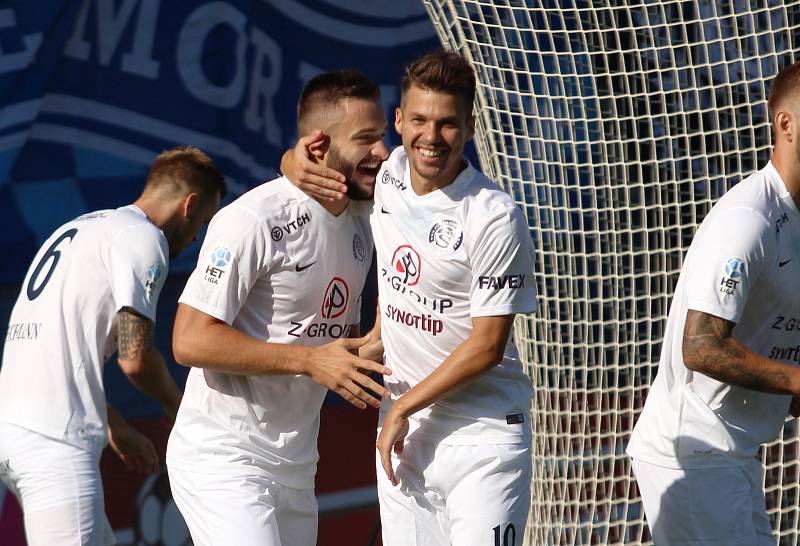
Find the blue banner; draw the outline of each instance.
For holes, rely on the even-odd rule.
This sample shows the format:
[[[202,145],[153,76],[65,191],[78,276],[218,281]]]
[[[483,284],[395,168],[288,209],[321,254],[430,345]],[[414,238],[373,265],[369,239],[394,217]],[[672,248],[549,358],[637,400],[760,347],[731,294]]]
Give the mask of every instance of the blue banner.
[[[0,282],[20,282],[38,246],[55,227],[86,211],[120,206],[133,201],[140,191],[149,165],[159,151],[177,145],[195,145],[209,152],[227,176],[233,197],[275,175],[281,152],[295,141],[296,100],[306,81],[323,70],[346,67],[359,68],[380,84],[390,123],[398,100],[402,68],[410,59],[439,45],[421,2],[414,0],[364,0],[336,1],[260,0],[193,1],[163,0],[28,0],[0,2],[0,224],[4,259],[0,264]],[[196,260],[196,247],[171,266],[172,273],[190,271]],[[390,142],[399,142],[391,128]]]

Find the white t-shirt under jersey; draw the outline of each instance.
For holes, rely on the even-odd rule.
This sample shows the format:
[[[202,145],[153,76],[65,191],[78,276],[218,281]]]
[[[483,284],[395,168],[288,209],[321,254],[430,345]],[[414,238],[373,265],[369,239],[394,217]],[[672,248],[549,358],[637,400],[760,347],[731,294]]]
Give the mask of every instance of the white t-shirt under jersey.
[[[730,385],[688,369],[683,363],[682,344],[687,309],[700,311],[737,323],[732,334],[751,350],[766,357],[792,364],[800,363],[800,292],[794,288],[800,275],[800,214],[774,166],[770,164],[737,185],[721,198],[705,218],[693,239],[677,284],[670,311],[657,375],[635,428],[627,451],[632,457],[669,468],[686,468],[736,465],[752,459],[761,444],[775,439],[788,412],[791,396],[768,394]]]
[[[359,322],[360,295],[371,263],[373,246],[368,224],[369,204],[353,202],[338,216],[334,216],[283,177],[254,188],[220,211],[212,220],[198,262],[179,301],[226,322],[247,335],[270,342],[318,346],[348,335],[350,325]],[[167,458],[169,465],[197,472],[222,472],[228,462],[247,461],[261,468],[272,480],[296,489],[312,488],[318,455],[316,447],[320,409],[327,390],[305,375],[244,376],[194,368],[190,373],[176,422],[169,440]]]
[[[471,318],[532,312],[536,310],[536,289],[533,276],[533,248],[528,226],[521,212],[508,195],[495,184],[469,165],[445,188],[418,197],[412,188],[405,150],[401,147],[395,150],[379,172],[374,209],[371,220],[376,249],[382,336],[385,348],[385,364],[394,372],[384,380],[394,400],[429,375],[471,334]],[[454,394],[411,416],[409,437],[448,444],[515,443],[530,439],[529,413],[532,390],[529,378],[524,373],[515,345],[509,340],[502,363]],[[381,414],[385,415],[392,401],[384,401]]]
[[[157,300],[167,273],[168,244],[161,230],[149,221],[138,207],[131,205],[119,209],[94,212],[77,218],[58,228],[39,249],[27,273],[9,321],[0,376],[0,422],[10,423],[83,448],[98,449],[106,444],[106,403],[102,378],[102,365],[116,350],[117,312],[123,307],[130,307],[155,322]]]

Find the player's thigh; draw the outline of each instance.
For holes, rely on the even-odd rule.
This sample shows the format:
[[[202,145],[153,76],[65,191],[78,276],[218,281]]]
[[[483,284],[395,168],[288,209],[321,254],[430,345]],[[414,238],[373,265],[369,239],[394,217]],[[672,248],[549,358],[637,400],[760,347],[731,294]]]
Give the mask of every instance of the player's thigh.
[[[767,511],[761,477],[761,461],[753,459],[743,469],[746,473],[750,485],[752,504],[753,508],[752,515],[753,528],[755,536],[754,544],[757,546],[776,546],[777,542],[772,531],[772,526]]]
[[[529,445],[476,445],[472,446],[443,446],[437,451],[436,472],[449,472],[453,477],[453,483],[447,488],[446,513],[452,544],[460,546],[521,546],[530,508],[530,493],[532,466]]]
[[[279,489],[276,515],[281,542],[285,546],[315,546],[317,541],[318,517],[318,507],[316,497],[313,490],[298,490],[275,484]]]
[[[424,471],[431,463],[435,450],[435,445],[421,442],[407,442],[402,455],[392,454],[392,464],[399,482],[399,486],[393,486],[389,481],[381,464],[379,455],[376,450],[377,487],[379,500],[383,546],[450,546],[450,542],[444,530],[444,502],[440,495],[428,488]]]
[[[759,509],[754,503],[753,482],[746,467],[707,468],[699,469],[670,469],[633,459],[633,467],[641,494],[648,522],[655,544],[659,546],[749,546],[758,543],[758,532],[754,526],[754,516]]]
[[[274,482],[257,474],[235,475],[230,473],[208,474],[177,469],[168,465],[168,470],[173,498],[186,523],[195,546],[216,546],[222,544],[235,544],[239,546],[282,546],[276,515]]]
[[[16,494],[22,507],[28,546],[49,545],[103,546],[116,543],[105,515],[102,485],[98,462],[99,454],[54,440],[24,429],[3,424],[0,428],[0,460],[5,471],[3,479]]]

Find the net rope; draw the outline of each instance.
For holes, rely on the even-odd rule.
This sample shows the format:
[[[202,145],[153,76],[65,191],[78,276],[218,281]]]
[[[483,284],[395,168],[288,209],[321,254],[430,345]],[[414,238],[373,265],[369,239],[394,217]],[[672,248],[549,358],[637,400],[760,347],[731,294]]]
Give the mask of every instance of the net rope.
[[[535,317],[519,317],[514,333],[534,383],[532,422],[534,433],[532,508],[525,544],[650,544],[636,484],[623,450],[655,374],[670,301],[683,258],[697,226],[712,205],[727,189],[768,162],[772,144],[766,104],[769,82],[779,69],[798,58],[800,0],[724,1],[423,0],[443,45],[466,56],[480,79],[476,105],[476,146],[483,171],[507,190],[526,213],[537,250],[536,274],[540,309]],[[793,421],[787,422],[778,441],[762,448],[768,510],[782,545],[798,545],[798,432]]]

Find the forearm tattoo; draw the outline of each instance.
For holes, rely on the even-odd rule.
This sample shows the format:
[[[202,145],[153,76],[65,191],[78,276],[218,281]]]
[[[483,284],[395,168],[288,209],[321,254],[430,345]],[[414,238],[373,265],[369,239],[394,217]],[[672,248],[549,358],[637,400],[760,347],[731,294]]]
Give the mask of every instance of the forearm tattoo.
[[[715,379],[762,392],[785,392],[791,378],[783,371],[760,366],[752,359],[747,358],[748,349],[731,335],[735,323],[705,313],[689,310],[685,326],[683,340],[683,352],[684,362],[693,364],[690,367]]]
[[[123,308],[118,314],[118,354],[120,359],[127,360],[133,360],[139,357],[141,353],[152,345],[153,333],[154,332],[153,323],[129,308]]]

